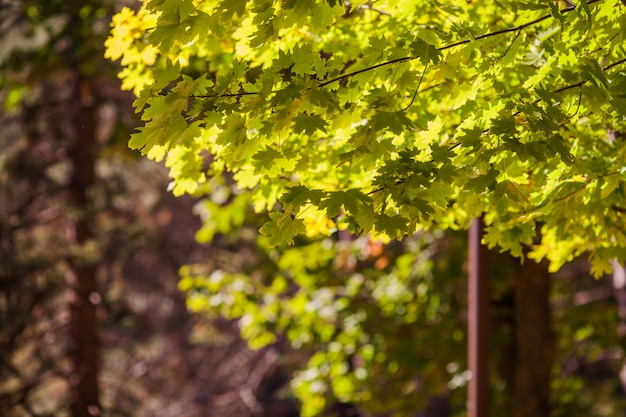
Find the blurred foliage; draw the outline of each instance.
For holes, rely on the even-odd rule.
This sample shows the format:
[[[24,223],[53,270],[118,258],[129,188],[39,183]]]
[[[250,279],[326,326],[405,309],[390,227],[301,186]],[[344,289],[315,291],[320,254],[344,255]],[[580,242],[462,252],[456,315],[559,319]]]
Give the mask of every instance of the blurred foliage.
[[[79,255],[84,261],[97,263],[99,291],[91,293],[90,301],[97,305],[98,330],[102,362],[100,368],[101,416],[253,416],[261,409],[285,417],[294,409],[294,402],[280,391],[285,378],[284,361],[277,347],[253,352],[242,342],[231,322],[190,315],[176,286],[178,268],[186,262],[220,256],[217,249],[197,246],[192,237],[200,222],[192,216],[192,198],[174,199],[166,190],[169,180],[162,166],[137,159],[125,144],[137,122],[131,110],[132,95],[121,93],[115,65],[103,59],[103,44],[113,12],[133,2],[119,1],[0,1],[0,215],[0,416],[70,416],[69,386],[72,382],[68,346],[69,301],[72,296],[66,278],[70,258]],[[96,114],[95,175],[85,207],[70,207],[67,194],[73,174],[69,157],[76,104],[72,90],[77,76],[86,82]],[[92,218],[94,238],[80,247],[72,243],[70,224],[77,218]]]
[[[264,243],[259,243],[259,260],[240,273],[217,268],[203,273],[203,266],[183,267],[180,288],[189,292],[189,306],[195,311],[218,311],[226,317],[239,319],[242,334],[255,349],[275,342],[283,334],[294,348],[312,352],[309,362],[296,376],[292,385],[304,405],[303,415],[316,415],[334,400],[359,403],[371,412],[389,412],[422,409],[430,397],[446,392],[451,376],[445,367],[464,369],[464,327],[460,314],[463,291],[463,274],[459,271],[436,271],[451,279],[433,280],[432,259],[436,247],[445,244],[428,236],[415,237],[400,244],[384,246],[365,237],[336,237],[304,243],[284,251],[266,250]],[[441,294],[457,294],[442,298]]]
[[[468,377],[465,355],[465,235],[454,233],[421,234],[390,244],[337,231],[325,239],[302,235],[288,250],[269,249],[258,228],[269,219],[248,209],[254,198],[235,187],[227,175],[199,185],[196,205],[191,198],[174,199],[165,191],[169,181],[163,167],[137,159],[126,149],[127,136],[136,123],[130,109],[131,96],[119,93],[119,84],[111,75],[115,68],[101,59],[103,41],[113,9],[119,9],[124,2],[36,1],[0,1],[0,100],[4,110],[0,117],[0,410],[1,416],[68,416],[68,379],[66,349],[67,293],[64,278],[69,254],[78,250],[98,262],[100,290],[93,300],[98,303],[103,360],[101,377],[103,416],[296,416],[292,392],[300,398],[305,416],[321,412],[328,416],[387,415],[461,416],[465,413],[465,387]],[[553,382],[554,416],[623,416],[626,407],[618,372],[624,361],[624,336],[620,334],[611,279],[590,280],[585,262],[575,261],[554,277],[553,312],[560,341]],[[67,246],[68,213],[65,201],[68,177],[67,150],[68,66],[76,64],[87,77],[94,77],[98,119],[98,161],[90,208],[98,227],[93,244],[80,248]],[[509,319],[512,265],[504,256],[494,268],[494,416],[508,415],[506,371],[511,331]],[[186,290],[188,307],[202,314],[189,315],[181,289]],[[307,224],[326,232],[327,223]],[[204,247],[192,242],[195,230]],[[239,332],[255,350],[246,349]],[[176,271],[180,268],[181,279],[176,289]],[[291,380],[291,391],[282,385]]]
[[[466,235],[462,233],[420,234],[389,244],[339,231],[326,238],[299,238],[288,249],[269,248],[258,229],[266,218],[250,209],[251,196],[225,177],[209,181],[198,190],[197,196],[203,196],[194,209],[204,223],[196,235],[199,241],[231,248],[224,260],[189,264],[181,269],[180,289],[187,292],[187,306],[210,317],[221,316],[238,321],[241,334],[254,349],[286,341],[309,358],[294,375],[290,385],[302,403],[301,415],[336,415],[389,416],[410,416],[421,410],[427,416],[465,416],[466,385],[469,377],[466,360]],[[579,415],[621,416],[626,408],[619,373],[624,360],[623,343],[610,275],[599,280],[590,277],[588,264],[578,259],[553,276],[551,303],[559,347],[554,364],[552,416]],[[491,308],[492,346],[492,411],[495,416],[510,415],[515,332],[513,296],[517,260],[505,254],[492,254]]]

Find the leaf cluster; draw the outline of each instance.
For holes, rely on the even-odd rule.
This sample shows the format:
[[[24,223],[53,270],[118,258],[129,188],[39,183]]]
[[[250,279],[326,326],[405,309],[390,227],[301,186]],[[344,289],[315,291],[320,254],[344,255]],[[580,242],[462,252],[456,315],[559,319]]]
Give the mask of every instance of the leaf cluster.
[[[470,218],[484,212],[488,228],[487,243],[520,256],[528,246],[532,258],[548,257],[554,270],[580,253],[589,252],[596,275],[607,271],[609,260],[622,256],[626,247],[623,146],[608,133],[623,130],[626,105],[624,94],[624,6],[609,0],[593,0],[559,9],[555,3],[505,2],[463,3],[377,2],[375,9],[360,1],[347,6],[325,1],[165,1],[150,1],[138,12],[123,11],[114,23],[108,54],[112,58],[123,57],[125,84],[138,93],[137,110],[143,113],[144,127],[131,139],[130,146],[155,159],[168,158],[175,193],[195,192],[206,177],[231,172],[241,188],[253,190],[256,209],[274,211],[262,230],[269,238],[268,245],[287,245],[298,235],[315,231],[306,225],[331,224],[333,229],[398,238],[428,227],[465,228]],[[212,159],[209,171],[200,161],[206,152]]]

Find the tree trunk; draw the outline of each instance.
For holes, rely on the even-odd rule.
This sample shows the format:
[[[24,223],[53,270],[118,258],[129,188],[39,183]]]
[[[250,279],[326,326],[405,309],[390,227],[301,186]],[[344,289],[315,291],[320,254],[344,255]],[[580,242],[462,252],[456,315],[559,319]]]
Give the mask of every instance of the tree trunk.
[[[619,320],[617,332],[619,337],[622,339],[626,338],[626,269],[618,261],[613,261],[613,284],[614,296],[617,303]],[[619,372],[619,378],[623,395],[626,396],[626,361],[625,359]]]
[[[468,388],[468,417],[488,417],[490,412],[489,373],[490,318],[489,261],[489,253],[487,247],[481,244],[482,237],[484,232],[484,223],[482,218],[472,220],[469,233],[469,244],[468,263],[469,267],[468,298],[468,362],[470,371],[472,375]]]
[[[100,414],[98,377],[99,361],[98,343],[96,331],[96,305],[99,301],[96,283],[97,265],[85,248],[95,237],[93,227],[96,221],[89,195],[95,181],[95,157],[96,150],[95,127],[95,110],[89,84],[75,70],[70,101],[68,105],[68,123],[73,123],[72,135],[68,155],[72,170],[69,187],[69,208],[71,212],[68,228],[68,239],[73,251],[70,256],[67,280],[70,295],[69,300],[70,317],[68,354],[72,368],[69,380],[71,395],[71,408],[73,417],[88,417]]]
[[[514,391],[514,406],[513,417],[548,417],[550,413],[550,391],[551,373],[555,348],[555,341],[551,326],[550,295],[550,278],[547,262],[537,263],[527,258],[517,271],[515,282],[515,333],[516,349]]]

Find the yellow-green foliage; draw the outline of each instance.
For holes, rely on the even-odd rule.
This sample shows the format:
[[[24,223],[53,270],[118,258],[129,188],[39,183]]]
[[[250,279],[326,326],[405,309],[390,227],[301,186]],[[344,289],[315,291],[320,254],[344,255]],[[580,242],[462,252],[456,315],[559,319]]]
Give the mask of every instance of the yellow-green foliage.
[[[449,228],[465,228],[469,218],[485,212],[488,227],[485,241],[520,256],[524,245],[533,247],[530,257],[550,259],[553,271],[580,253],[590,252],[595,274],[607,271],[609,259],[622,256],[626,247],[624,174],[626,157],[622,140],[609,140],[609,131],[623,131],[626,111],[624,59],[625,6],[613,0],[596,0],[558,7],[555,2],[509,1],[388,1],[156,0],[148,2],[136,13],[124,8],[114,19],[106,56],[121,60],[123,85],[137,94],[136,108],[145,123],[129,144],[155,160],[166,158],[173,180],[173,193],[197,192],[198,185],[226,170],[233,173],[241,188],[254,190],[252,203],[258,211],[280,209],[262,229],[272,245],[289,244],[297,234],[327,234],[338,228],[396,239],[432,225]],[[214,160],[207,173],[201,161],[206,152]]]

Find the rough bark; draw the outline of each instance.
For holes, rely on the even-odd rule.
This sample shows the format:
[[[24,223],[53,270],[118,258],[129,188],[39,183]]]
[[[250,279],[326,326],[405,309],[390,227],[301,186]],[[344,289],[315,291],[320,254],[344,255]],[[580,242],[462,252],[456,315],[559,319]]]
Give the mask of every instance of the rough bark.
[[[550,276],[546,262],[537,263],[531,260],[526,260],[518,269],[515,281],[515,335],[516,347],[514,391],[514,406],[513,417],[548,417],[550,413],[550,392],[551,372],[555,347],[555,340],[551,326],[551,313],[549,301],[550,295]]]

